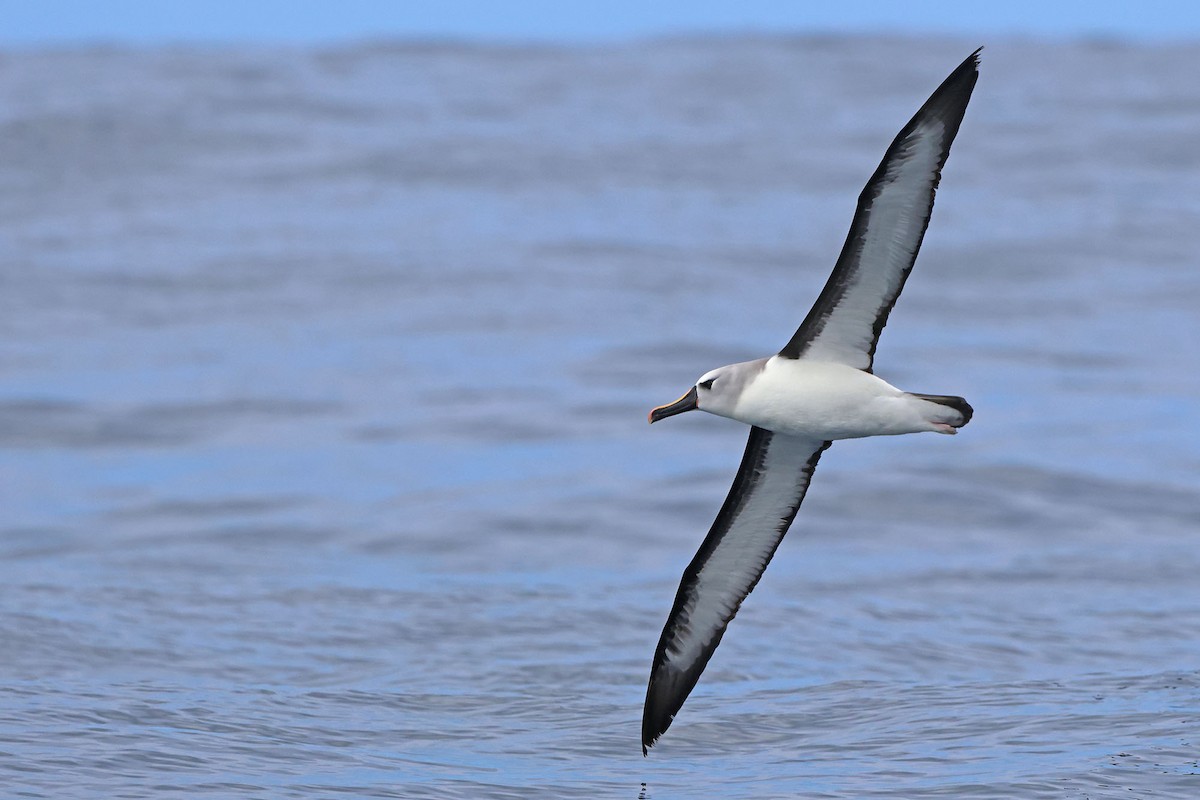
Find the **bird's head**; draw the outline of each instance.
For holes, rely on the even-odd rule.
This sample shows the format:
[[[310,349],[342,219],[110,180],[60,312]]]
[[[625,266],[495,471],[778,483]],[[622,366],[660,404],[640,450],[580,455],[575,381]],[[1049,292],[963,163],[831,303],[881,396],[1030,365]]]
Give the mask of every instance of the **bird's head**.
[[[654,408],[649,412],[648,421],[653,423],[671,416],[698,409],[721,416],[731,416],[747,380],[762,368],[759,361],[729,365],[712,370],[705,374],[682,396],[672,403]]]

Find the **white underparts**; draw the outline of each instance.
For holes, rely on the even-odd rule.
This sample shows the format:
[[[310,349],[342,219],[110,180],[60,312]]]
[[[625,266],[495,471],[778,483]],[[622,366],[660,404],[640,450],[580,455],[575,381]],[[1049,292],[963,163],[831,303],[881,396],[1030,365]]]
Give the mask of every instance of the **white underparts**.
[[[743,389],[729,413],[714,409],[707,410],[776,432],[822,440],[831,440],[923,432],[954,433],[954,425],[962,423],[962,415],[954,409],[916,397],[892,386],[873,374],[842,364],[804,359],[772,357],[761,370]]]

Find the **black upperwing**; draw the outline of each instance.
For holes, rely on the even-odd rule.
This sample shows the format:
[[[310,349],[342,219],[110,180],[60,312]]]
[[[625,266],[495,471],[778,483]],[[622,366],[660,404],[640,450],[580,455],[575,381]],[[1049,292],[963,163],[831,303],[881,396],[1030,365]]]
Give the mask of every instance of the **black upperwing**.
[[[705,540],[684,573],[674,603],[656,649],[644,707],[642,737],[644,754],[670,725],[718,645],[730,620],[758,581],[792,521],[804,497],[819,456],[830,443],[782,435],[753,426],[735,481]]]
[[[831,361],[871,371],[878,338],[916,260],[930,217],[942,169],[976,83],[979,51],[975,51],[950,74],[896,137],[860,195],[854,219],[834,269],[812,309],[779,356],[795,359],[803,357]]]

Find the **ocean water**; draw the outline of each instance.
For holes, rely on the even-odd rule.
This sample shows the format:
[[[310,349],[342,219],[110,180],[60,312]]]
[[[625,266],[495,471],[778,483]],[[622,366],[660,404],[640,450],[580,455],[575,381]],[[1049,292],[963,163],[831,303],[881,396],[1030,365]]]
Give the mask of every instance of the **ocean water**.
[[[1200,44],[720,37],[567,48],[382,41],[324,48],[99,48],[0,52],[0,794],[13,797],[792,798],[1192,798],[1200,796],[1200,147]],[[978,87],[947,167],[923,253],[878,348],[877,373],[905,389],[967,396],[977,417],[959,436],[913,436],[838,443],[824,456],[801,515],[675,723],[646,759],[639,749],[639,718],[651,657],[680,575],[726,493],[746,432],[731,421],[695,414],[648,428],[644,416],[714,366],[773,352],[789,338],[831,269],[860,190],[892,136],[940,81],[976,45],[986,44]]]

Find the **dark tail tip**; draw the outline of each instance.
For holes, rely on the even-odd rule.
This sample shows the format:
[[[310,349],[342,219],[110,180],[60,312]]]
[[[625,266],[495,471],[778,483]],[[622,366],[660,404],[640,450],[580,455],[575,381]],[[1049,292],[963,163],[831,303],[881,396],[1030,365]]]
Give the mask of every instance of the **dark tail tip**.
[[[966,425],[972,419],[973,413],[973,408],[964,398],[956,396],[949,396],[918,394],[914,393],[915,396],[927,401],[935,403],[952,408],[961,414],[964,418],[961,424],[955,427],[961,427]]]

